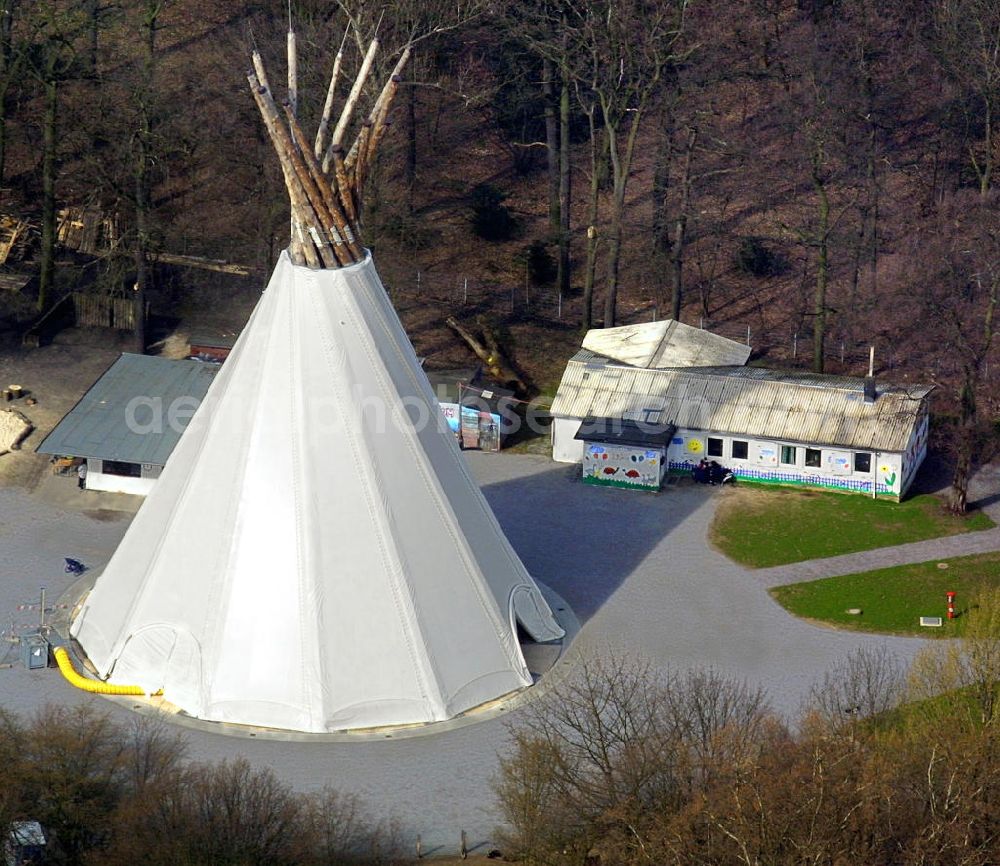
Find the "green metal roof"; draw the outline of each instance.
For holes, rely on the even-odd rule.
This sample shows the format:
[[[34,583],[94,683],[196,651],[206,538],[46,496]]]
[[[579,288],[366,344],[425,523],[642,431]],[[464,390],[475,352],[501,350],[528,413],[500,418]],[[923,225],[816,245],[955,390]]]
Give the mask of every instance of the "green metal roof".
[[[172,360],[145,355],[122,354],[89,390],[36,449],[39,453],[163,465],[176,445],[193,409],[204,397],[219,367],[194,360]]]

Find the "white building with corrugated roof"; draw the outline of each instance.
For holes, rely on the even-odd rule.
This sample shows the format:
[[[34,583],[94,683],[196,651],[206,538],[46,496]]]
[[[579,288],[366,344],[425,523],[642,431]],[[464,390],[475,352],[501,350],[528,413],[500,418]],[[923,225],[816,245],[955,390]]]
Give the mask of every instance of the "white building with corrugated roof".
[[[589,450],[604,446],[580,431],[611,428],[616,418],[650,432],[669,430],[664,471],[687,473],[702,459],[717,460],[743,481],[835,489],[899,499],[907,490],[927,452],[928,399],[932,386],[876,382],[872,379],[744,367],[750,348],[678,322],[659,323],[589,332],[580,351],[569,361],[551,410],[553,459],[590,465]],[[605,482],[621,484],[616,475]],[[584,480],[602,483],[598,476]]]

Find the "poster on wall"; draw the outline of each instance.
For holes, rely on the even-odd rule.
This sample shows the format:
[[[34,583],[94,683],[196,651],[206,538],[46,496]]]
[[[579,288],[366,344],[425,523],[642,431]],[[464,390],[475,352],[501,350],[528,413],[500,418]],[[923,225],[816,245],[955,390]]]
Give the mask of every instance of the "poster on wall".
[[[837,451],[825,451],[826,468],[831,474],[839,476],[845,476],[852,474],[852,467],[851,454],[847,452]]]
[[[461,417],[462,445],[466,448],[476,448],[487,451],[500,451],[501,414],[482,411],[470,406],[463,406],[453,403],[439,403],[441,410],[450,431],[457,436],[459,432],[459,421]]]
[[[778,455],[777,446],[767,443],[756,444],[756,462],[760,465],[776,466],[778,463]]]

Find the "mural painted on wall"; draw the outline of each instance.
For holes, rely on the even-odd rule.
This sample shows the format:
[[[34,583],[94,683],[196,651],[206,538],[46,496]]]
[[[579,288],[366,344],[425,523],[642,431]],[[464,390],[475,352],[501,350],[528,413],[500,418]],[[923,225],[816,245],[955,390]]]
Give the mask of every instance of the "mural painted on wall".
[[[894,467],[886,463],[879,465],[879,474],[882,482],[887,492],[894,493],[897,479],[897,473]]]
[[[585,483],[628,488],[659,490],[664,458],[663,450],[594,443],[586,443],[584,450],[582,465],[583,479]]]
[[[779,471],[770,471],[744,466],[730,466],[738,482],[799,486],[859,493],[871,495],[873,483],[871,479],[840,476],[810,475]],[[880,467],[879,479],[876,483],[876,494],[892,497],[898,497],[898,489],[888,483],[891,478],[894,485],[896,478],[895,470],[888,467],[891,472],[891,476],[884,476]],[[695,464],[687,460],[679,461],[670,460],[668,470],[673,473],[689,475]]]

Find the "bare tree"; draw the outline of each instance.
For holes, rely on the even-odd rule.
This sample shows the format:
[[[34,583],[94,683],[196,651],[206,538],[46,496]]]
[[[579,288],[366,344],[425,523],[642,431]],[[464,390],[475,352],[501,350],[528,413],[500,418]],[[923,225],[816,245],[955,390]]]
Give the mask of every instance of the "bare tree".
[[[42,166],[42,200],[41,253],[38,300],[38,310],[43,311],[50,301],[55,275],[56,211],[56,186],[58,169],[60,102],[59,97],[61,85],[76,75],[78,70],[78,56],[76,42],[82,30],[83,22],[79,9],[54,5],[37,9],[31,23],[34,33],[30,50],[28,67],[42,88],[44,95]]]
[[[992,191],[986,196],[967,192],[955,194],[942,203],[936,220],[912,240],[909,262],[900,278],[899,302],[906,318],[910,319],[915,351],[922,351],[924,366],[952,390],[959,409],[954,438],[955,467],[950,494],[950,508],[959,515],[965,512],[981,419],[980,404],[992,397],[985,377],[1000,325],[997,315],[1000,302],[1000,196]]]
[[[858,722],[884,713],[898,705],[903,695],[904,676],[901,663],[884,643],[874,648],[859,647],[833,665],[810,690],[808,709],[818,713],[829,728],[837,731],[848,730],[853,733]]]
[[[977,180],[980,194],[985,196],[992,187],[996,156],[996,126],[1000,109],[1000,6],[992,0],[935,0],[923,6],[923,13],[930,19],[923,29],[942,70],[957,88],[968,115],[968,128],[978,134],[979,141],[966,144],[968,158]]]
[[[599,838],[612,835],[640,845],[642,833],[637,823],[645,810],[666,802],[677,789],[675,755],[663,708],[663,686],[647,663],[613,655],[608,658],[583,660],[571,678],[552,687],[543,700],[530,705],[511,722],[515,745],[513,754],[502,759],[496,787],[503,816],[514,829],[513,841],[529,858],[550,858],[563,850],[580,859]]]
[[[588,227],[587,280],[596,261],[597,233],[597,200],[601,147],[598,143],[599,131],[605,142],[613,176],[608,242],[608,267],[603,326],[612,327],[615,323],[626,209],[626,195],[640,129],[658,91],[662,77],[669,64],[677,60],[689,0],[658,2],[647,0],[605,0],[584,4],[561,2],[544,3],[535,9],[536,33],[534,44],[539,52],[559,63],[566,80],[571,79],[591,129],[591,221]],[[585,284],[584,327],[589,327],[590,295]],[[600,128],[595,112],[600,111]]]

